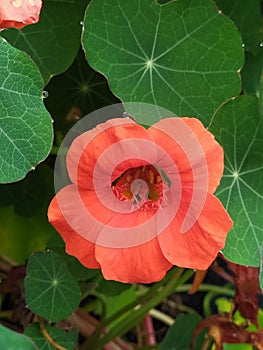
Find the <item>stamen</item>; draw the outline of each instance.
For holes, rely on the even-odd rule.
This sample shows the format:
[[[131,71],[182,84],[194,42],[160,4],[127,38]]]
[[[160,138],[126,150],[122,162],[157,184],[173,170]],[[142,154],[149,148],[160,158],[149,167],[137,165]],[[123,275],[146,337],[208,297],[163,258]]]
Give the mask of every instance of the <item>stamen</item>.
[[[149,172],[149,178],[150,184],[154,184],[154,174],[153,170],[150,169]]]
[[[154,165],[144,165],[135,168],[131,168],[126,171],[116,180],[112,184],[112,189],[117,198],[122,201],[131,201],[131,210],[158,210],[160,205],[165,205],[166,198],[165,192],[169,189],[170,181],[168,184],[164,180],[163,173],[161,169],[157,169]]]

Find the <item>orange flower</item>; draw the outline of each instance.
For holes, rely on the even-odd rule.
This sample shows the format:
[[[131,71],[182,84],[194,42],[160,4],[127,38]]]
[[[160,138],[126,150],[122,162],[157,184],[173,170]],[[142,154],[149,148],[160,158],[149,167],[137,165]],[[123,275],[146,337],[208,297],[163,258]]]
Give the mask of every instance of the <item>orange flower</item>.
[[[131,283],[148,283],[160,280],[173,265],[201,270],[207,269],[220,250],[224,247],[226,236],[233,224],[231,219],[220,202],[213,194],[219,183],[223,172],[223,149],[214,139],[213,135],[205,129],[201,122],[194,118],[173,118],[161,119],[147,130],[129,119],[120,118],[112,119],[81,135],[74,140],[67,154],[67,170],[72,183],[60,190],[51,202],[48,212],[49,220],[61,235],[66,243],[66,251],[70,254],[76,256],[82,264],[90,268],[101,268],[104,278]]]
[[[27,25],[37,23],[39,19],[39,15],[41,10],[42,4],[42,0],[0,0],[0,29],[10,28],[14,28],[21,29]]]

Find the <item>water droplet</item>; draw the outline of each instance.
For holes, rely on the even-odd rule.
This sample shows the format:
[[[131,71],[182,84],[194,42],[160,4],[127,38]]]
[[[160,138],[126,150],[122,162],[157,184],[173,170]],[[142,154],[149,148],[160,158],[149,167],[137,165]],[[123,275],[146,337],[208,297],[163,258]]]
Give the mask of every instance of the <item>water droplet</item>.
[[[123,116],[124,118],[133,119],[131,120],[136,121],[135,117],[134,117],[130,114],[127,112],[123,112]]]
[[[22,5],[22,0],[13,0],[12,3],[12,5],[16,8],[20,8]]]
[[[263,43],[259,43],[261,44],[258,46],[263,47]]]
[[[84,26],[84,21],[80,21],[80,25],[83,26]]]
[[[243,42],[242,45],[243,49],[245,46],[245,44]]]
[[[42,98],[44,99],[48,97],[49,95],[48,91],[45,91],[45,89],[42,93]]]

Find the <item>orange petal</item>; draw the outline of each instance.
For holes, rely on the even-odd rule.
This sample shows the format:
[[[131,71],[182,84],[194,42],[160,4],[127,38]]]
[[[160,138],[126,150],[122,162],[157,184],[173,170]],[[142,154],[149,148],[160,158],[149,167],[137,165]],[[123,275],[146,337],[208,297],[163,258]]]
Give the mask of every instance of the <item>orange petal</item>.
[[[137,247],[122,249],[109,248],[97,245],[96,248],[96,258],[100,263],[103,275],[107,279],[120,281],[124,283],[150,283],[158,281],[162,279],[166,273],[172,266],[164,257],[160,249],[157,237],[151,241]]]
[[[233,222],[219,200],[213,194],[208,194],[202,211],[200,216],[190,230],[185,233],[181,233],[181,228],[185,213],[183,206],[185,206],[184,199],[182,201],[181,206],[175,218],[168,228],[163,233],[158,236],[160,246],[165,257],[173,264],[178,266],[200,270],[206,270],[216,257],[219,251],[224,247],[227,234],[233,225]]]
[[[84,265],[89,268],[99,268],[100,266],[95,257],[95,244],[87,240],[79,235],[72,227],[69,223],[67,215],[72,215],[68,213],[69,212],[64,213],[64,207],[62,212],[56,195],[51,202],[48,209],[48,217],[49,221],[56,229],[59,232],[66,244],[66,252],[71,255],[74,255]],[[75,186],[69,185],[60,191],[59,195],[64,197],[63,203],[65,199],[65,205],[68,205],[68,209],[77,220],[78,216],[77,207],[73,205],[76,194]]]
[[[136,167],[150,163],[145,160],[145,146],[143,149],[136,143],[145,142],[154,153],[154,144],[151,137],[145,129],[131,120],[123,118],[116,118],[99,125],[95,128],[84,133],[75,139],[71,146],[67,155],[67,168],[72,182],[78,184],[79,188],[94,189],[93,177],[96,176],[97,180],[102,182],[102,187],[105,182],[104,178],[109,178],[108,183],[112,180],[111,174],[114,170],[114,177],[117,178],[129,167]],[[154,154],[150,154],[150,160],[154,160]],[[94,170],[96,166],[97,172],[94,176]]]
[[[200,180],[203,187],[204,187],[205,176],[207,176],[207,191],[213,193],[217,187],[222,177],[224,164],[223,161],[223,149],[215,140],[213,135],[204,127],[200,121],[194,118],[168,118],[161,120],[152,126],[148,131],[154,138],[159,145],[164,148],[169,155],[170,155],[184,178],[184,180],[189,182],[189,186],[193,185],[192,171],[196,171],[197,175],[195,181],[199,187],[200,185]]]
[[[41,10],[42,4],[42,0],[14,0],[10,1],[2,0],[0,2],[0,29],[9,28],[15,28],[20,29],[30,24],[37,23],[39,19],[39,15]]]

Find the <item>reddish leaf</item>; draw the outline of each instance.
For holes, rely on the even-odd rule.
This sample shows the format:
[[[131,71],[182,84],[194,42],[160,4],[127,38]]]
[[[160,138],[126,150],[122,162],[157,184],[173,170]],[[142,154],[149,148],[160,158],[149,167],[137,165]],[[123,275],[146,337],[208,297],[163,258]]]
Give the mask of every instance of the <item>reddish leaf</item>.
[[[254,267],[247,267],[228,262],[228,264],[233,273],[234,280],[236,287],[236,291],[234,299],[234,308],[233,313],[238,309],[240,313],[245,319],[254,324],[258,325],[257,319],[258,311],[258,302],[259,282],[259,273],[258,268]]]
[[[223,315],[213,315],[201,321],[195,330],[193,335],[192,344],[192,349],[193,347],[197,336],[204,328],[208,328],[208,334],[212,337],[214,341],[216,346],[216,350],[223,350],[223,343],[245,343],[254,345],[258,350],[263,350],[263,330],[261,329],[255,332],[251,332],[247,331],[245,326],[238,325],[230,321],[228,317]]]

